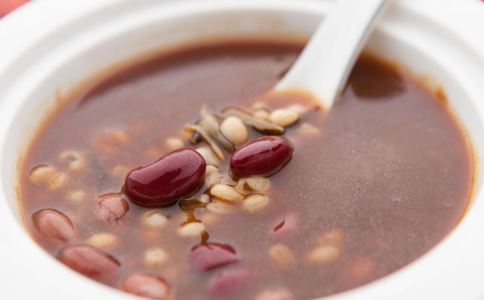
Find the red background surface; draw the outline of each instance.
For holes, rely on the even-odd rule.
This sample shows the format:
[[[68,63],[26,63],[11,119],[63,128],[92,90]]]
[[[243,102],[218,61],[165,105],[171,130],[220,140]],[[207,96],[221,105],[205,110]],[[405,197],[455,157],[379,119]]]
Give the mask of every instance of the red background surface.
[[[0,0],[0,17],[4,16],[18,7],[27,2],[29,1],[27,0]]]

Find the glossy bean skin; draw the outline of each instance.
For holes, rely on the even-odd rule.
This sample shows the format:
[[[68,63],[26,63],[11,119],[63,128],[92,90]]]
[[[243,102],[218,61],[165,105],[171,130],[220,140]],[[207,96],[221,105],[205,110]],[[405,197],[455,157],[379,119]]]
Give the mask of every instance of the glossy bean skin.
[[[273,136],[269,136],[256,139],[244,145],[235,152],[232,157],[230,163],[230,167],[232,175],[237,178],[257,175],[266,176],[270,176],[276,173],[284,167],[292,158],[294,149],[290,142],[285,138]]]
[[[131,171],[127,176],[125,182],[125,191],[132,201],[140,206],[149,207],[158,207],[172,205],[181,197],[190,195],[197,191],[203,182],[203,177],[205,173],[206,165],[205,161],[202,156],[194,150],[187,148],[183,148],[169,153],[155,162],[146,166],[137,168]]]
[[[32,215],[32,221],[35,229],[44,237],[50,240],[65,242],[69,241],[74,235],[74,227],[71,221],[67,216],[60,212],[56,210],[52,209],[44,209],[37,212]]]
[[[165,299],[169,299],[171,287],[163,278],[157,276],[153,276],[148,274],[139,273],[135,273],[127,277],[123,282],[121,287],[123,291],[139,296],[151,299],[155,299],[160,300]]]
[[[212,243],[203,243],[194,247],[189,254],[189,258],[192,264],[200,271],[208,271],[215,268],[234,263],[240,260],[240,258],[236,252],[234,248],[229,245],[224,244]]]
[[[117,260],[108,254],[96,248],[85,245],[75,245],[71,246],[67,246],[61,249],[57,255],[57,259],[72,269],[80,273],[97,281],[107,284],[111,284],[115,283],[118,277],[118,272],[120,264]]]

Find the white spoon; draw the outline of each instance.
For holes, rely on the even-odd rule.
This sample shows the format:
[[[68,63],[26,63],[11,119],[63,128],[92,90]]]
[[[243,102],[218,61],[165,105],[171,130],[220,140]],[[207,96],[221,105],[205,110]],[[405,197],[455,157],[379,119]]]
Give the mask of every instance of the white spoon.
[[[325,109],[330,110],[335,100],[339,96],[358,57],[369,35],[378,14],[389,0],[339,0],[319,27],[294,65],[274,89],[277,92],[298,89],[303,89],[319,99]]]

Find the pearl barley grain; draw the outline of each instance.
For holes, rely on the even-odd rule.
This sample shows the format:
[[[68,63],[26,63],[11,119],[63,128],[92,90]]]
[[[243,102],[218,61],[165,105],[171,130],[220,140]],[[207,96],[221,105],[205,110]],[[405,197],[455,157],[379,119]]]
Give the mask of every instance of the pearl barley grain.
[[[288,109],[277,109],[270,114],[269,119],[271,122],[275,124],[283,127],[287,127],[293,124],[298,121],[299,117],[299,115],[296,111]]]
[[[244,209],[250,212],[255,212],[260,210],[264,208],[268,205],[269,201],[269,199],[267,196],[258,194],[254,194],[247,197],[247,198],[243,200],[242,205]]]
[[[36,185],[42,185],[48,183],[51,178],[56,172],[55,168],[47,165],[40,165],[35,167],[30,171],[29,175],[30,181]]]
[[[116,236],[112,234],[108,233],[96,233],[88,238],[86,241],[87,244],[97,248],[105,249],[103,250],[114,248],[118,243],[119,242]]]
[[[245,195],[253,193],[259,193],[263,194],[267,192],[270,187],[270,181],[266,177],[260,176],[250,176],[252,177],[248,177],[240,179],[237,183],[235,187],[236,190],[240,193]]]
[[[122,178],[124,179],[127,174],[133,169],[125,165],[116,165],[112,168],[111,168],[109,173],[112,177],[117,178]]]
[[[318,136],[321,132],[322,131],[318,128],[310,124],[305,122],[306,123],[302,123],[296,130],[298,134],[309,137],[310,136]]]
[[[209,188],[213,186],[222,182],[223,176],[218,170],[208,173],[206,170],[205,180],[205,184],[207,188]],[[214,167],[209,165],[208,167]]]
[[[210,195],[211,195],[218,198],[222,200],[233,202],[239,202],[243,200],[245,198],[240,193],[236,191],[234,187],[228,185],[222,184],[215,184],[210,190]]]
[[[321,244],[341,245],[344,240],[344,234],[342,230],[338,229],[333,229],[328,231],[327,231],[320,235],[317,239],[317,241]]]
[[[307,255],[307,259],[311,262],[323,264],[329,263],[335,261],[340,255],[340,251],[337,246],[331,245],[324,245],[316,248],[310,251]]]
[[[292,266],[296,263],[296,259],[294,254],[290,248],[283,244],[275,244],[270,248],[268,253],[270,258],[277,264],[282,267],[288,267]]]
[[[187,237],[199,237],[205,229],[204,224],[200,222],[189,222],[191,223],[186,223],[179,227],[177,231],[177,232],[180,236]]]
[[[252,109],[256,110],[260,110],[264,109],[264,110],[268,109],[268,106],[266,102],[261,101],[257,101],[252,104]]]
[[[202,194],[198,199],[199,202],[204,204],[208,204],[210,201],[210,196],[206,194]]]
[[[308,112],[308,108],[300,104],[291,104],[287,109],[291,110],[299,114],[300,115],[302,115]]]
[[[70,203],[74,203],[77,204],[83,202],[86,198],[86,193],[82,190],[75,190],[68,192],[66,195],[66,201],[67,199]]]
[[[215,223],[219,221],[219,219],[220,219],[218,214],[209,211],[205,213],[201,216],[201,219],[204,224],[210,225]]]
[[[232,212],[233,212],[233,207],[225,202],[220,200],[213,199],[208,205],[207,203],[206,209],[210,212],[217,214],[228,214]]]
[[[263,193],[267,192],[270,187],[270,182],[268,178],[260,176],[252,176],[247,178],[246,177],[246,182],[249,187],[255,192]]]
[[[208,147],[199,147],[201,148],[197,148],[196,150],[204,159],[207,165],[211,165],[216,166],[220,165],[221,161],[217,158],[212,150]]]
[[[68,180],[68,176],[65,173],[61,172],[57,172],[51,177],[47,185],[48,189],[51,190],[56,190],[61,188],[64,187]]]
[[[159,229],[165,226],[168,221],[167,217],[163,215],[160,211],[156,210],[152,210],[147,212],[143,214],[142,219],[143,224],[148,227],[155,229]]]
[[[81,152],[79,151],[68,150],[61,152],[58,157],[59,161],[66,163],[70,171],[79,171],[85,169],[87,166],[85,155]]]
[[[255,111],[253,115],[255,115],[253,116],[262,120],[268,120],[270,115],[268,111],[262,109],[260,110]]]
[[[173,150],[178,149],[183,147],[184,145],[183,141],[179,138],[171,137],[172,138],[167,138],[165,144],[170,150]]]
[[[148,267],[159,267],[163,265],[168,259],[168,255],[166,251],[161,248],[157,247],[156,247],[148,249],[145,253],[144,258],[144,265]]]
[[[219,172],[219,171],[218,167],[217,167],[213,165],[208,165],[206,166],[206,170],[205,174],[210,174],[215,172]]]
[[[249,135],[246,127],[242,121],[236,117],[232,116],[227,118],[222,122],[220,126],[220,130],[225,137],[234,145],[239,145],[247,142]]]
[[[118,151],[120,147],[130,142],[131,138],[129,134],[125,131],[120,129],[105,129],[96,135],[93,142],[93,146],[99,151],[104,154],[110,154]]]

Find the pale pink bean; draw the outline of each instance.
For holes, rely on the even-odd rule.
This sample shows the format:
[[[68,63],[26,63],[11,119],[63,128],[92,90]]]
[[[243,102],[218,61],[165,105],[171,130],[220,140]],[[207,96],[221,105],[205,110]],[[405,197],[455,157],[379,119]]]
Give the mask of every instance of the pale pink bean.
[[[268,288],[270,289],[266,289],[261,292],[257,294],[254,300],[293,300],[295,299],[291,292],[286,289],[282,288]]]
[[[61,249],[57,256],[60,261],[72,269],[97,281],[108,284],[114,284],[119,276],[118,272],[120,264],[117,260],[108,254],[91,246],[83,245],[77,245],[73,246],[67,246]]]
[[[124,199],[122,194],[116,193],[108,193],[110,194],[105,194],[98,197],[98,203],[96,204],[95,211],[96,216],[101,220],[109,224],[116,224],[121,218],[125,216],[129,209],[128,202]]]
[[[71,221],[67,216],[60,212],[56,210],[50,209],[45,209],[37,212],[32,215],[32,220],[34,228],[44,237],[51,240],[55,240],[63,242],[69,241],[74,235],[74,227]]]
[[[240,258],[237,254],[234,248],[229,245],[224,244],[212,243],[204,243],[196,246],[192,249],[189,255],[190,260],[198,270],[202,271],[206,271],[229,264],[234,263],[240,260]]]
[[[225,298],[230,299],[229,296],[244,287],[248,282],[250,277],[249,272],[245,269],[233,269],[220,272],[210,279],[208,286],[209,291],[213,296],[217,297],[221,297]]]
[[[169,299],[170,291],[171,289],[169,285],[163,278],[146,274],[140,273],[136,273],[129,276],[123,281],[122,286],[122,290],[132,294],[151,299]]]

